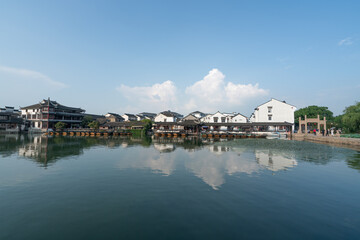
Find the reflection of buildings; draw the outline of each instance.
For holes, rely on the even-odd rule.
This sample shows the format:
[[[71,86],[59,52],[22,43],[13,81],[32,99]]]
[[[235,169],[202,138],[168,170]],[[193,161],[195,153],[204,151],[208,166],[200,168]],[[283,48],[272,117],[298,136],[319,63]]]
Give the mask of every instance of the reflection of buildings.
[[[214,153],[218,155],[221,155],[222,153],[230,151],[230,148],[226,146],[222,145],[218,145],[212,144],[214,145],[209,145],[208,147],[210,151],[210,152]]]
[[[260,150],[255,150],[255,154],[256,160],[259,165],[263,166],[269,170],[274,171],[285,170],[289,168],[293,167],[297,165],[297,161],[293,158],[291,157],[287,157],[283,155],[272,153],[272,151],[270,150],[266,150],[258,151]]]
[[[82,154],[82,149],[86,146],[81,146],[82,142],[80,142],[76,139],[66,138],[51,138],[44,136],[36,136],[32,138],[32,141],[19,147],[18,152],[19,156],[21,156],[34,159],[37,162],[44,164],[45,167],[48,163],[56,161],[58,159],[69,156],[78,155]]]

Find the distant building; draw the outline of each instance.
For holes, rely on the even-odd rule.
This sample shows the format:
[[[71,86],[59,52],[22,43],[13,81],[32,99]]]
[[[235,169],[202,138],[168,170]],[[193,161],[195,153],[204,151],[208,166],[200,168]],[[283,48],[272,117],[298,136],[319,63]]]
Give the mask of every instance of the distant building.
[[[169,109],[168,111],[164,111],[158,114],[155,118],[155,122],[176,122],[182,118],[184,116],[180,114],[175,112],[171,112]]]
[[[236,114],[231,117],[231,123],[246,123],[248,122],[248,118],[245,116],[239,113]]]
[[[202,118],[201,121],[205,123],[230,123],[231,121],[232,116],[231,114],[221,113],[219,111],[214,114],[209,114]]]
[[[138,120],[139,121],[144,119],[148,119],[152,121],[154,121],[155,118],[157,114],[153,113],[144,112],[137,114]]]
[[[137,121],[137,116],[133,114],[125,113],[125,114],[121,116],[124,120],[125,121]]]
[[[46,131],[48,129],[55,129],[55,124],[59,122],[65,123],[67,128],[76,128],[80,127],[84,114],[85,110],[78,108],[65,106],[49,99],[47,100],[43,100],[39,103],[24,107],[21,108],[21,112],[22,118],[27,120],[31,122],[31,127],[42,131]]]
[[[121,115],[114,113],[107,113],[105,116],[106,119],[110,122],[121,122],[125,120]]]
[[[294,112],[296,111],[296,107],[285,102],[286,101],[281,101],[273,98],[267,102],[256,107],[253,113],[250,118],[250,122],[257,123],[289,123],[293,124],[293,129],[294,127]],[[269,129],[272,130],[271,126]]]
[[[195,111],[189,114],[192,115],[198,118],[199,119],[200,119],[206,116],[207,114],[204,113],[199,111]]]
[[[13,107],[5,106],[5,108],[0,108],[0,132],[19,132],[22,130],[24,130],[25,124],[24,120],[21,118],[20,111],[16,109]]]

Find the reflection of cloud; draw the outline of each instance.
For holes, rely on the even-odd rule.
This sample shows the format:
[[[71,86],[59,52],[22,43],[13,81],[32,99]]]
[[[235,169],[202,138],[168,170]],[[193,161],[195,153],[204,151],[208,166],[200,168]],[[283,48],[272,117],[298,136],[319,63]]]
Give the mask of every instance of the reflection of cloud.
[[[175,148],[174,144],[165,144],[155,143],[153,144],[155,149],[156,149],[160,152],[171,152],[175,150]]]
[[[238,153],[232,151],[228,152],[230,147],[222,146],[218,146],[210,145],[209,148],[213,150],[215,146],[216,151],[210,151],[216,154],[207,155],[204,157],[205,151],[200,151],[189,154],[189,160],[185,162],[185,166],[194,173],[197,177],[201,178],[204,182],[210,186],[215,190],[218,190],[220,186],[225,183],[225,174],[232,175],[236,173],[242,173],[251,174],[258,171],[259,167],[256,162],[252,161],[250,157],[244,158]],[[226,153],[220,156],[219,153]]]
[[[256,159],[259,165],[263,166],[269,170],[274,171],[286,170],[287,169],[293,167],[297,165],[297,161],[293,158],[292,157],[288,157],[278,154],[273,154],[270,150],[266,150],[262,151],[255,150],[255,153]]]
[[[172,173],[175,169],[175,155],[171,154],[160,154],[156,151],[151,150],[144,152],[144,156],[139,156],[132,158],[125,158],[121,159],[117,165],[120,169],[132,168],[139,169],[145,169],[147,168],[159,173],[163,174],[167,176],[171,175]]]

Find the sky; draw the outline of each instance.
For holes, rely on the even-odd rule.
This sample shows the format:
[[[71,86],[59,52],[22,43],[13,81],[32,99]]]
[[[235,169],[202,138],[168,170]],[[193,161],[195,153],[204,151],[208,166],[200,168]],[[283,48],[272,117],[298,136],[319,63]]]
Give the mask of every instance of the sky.
[[[197,110],[208,113],[220,112],[239,112],[249,117],[255,107],[273,98],[285,101],[300,108],[312,105],[326,106],[337,115],[360,99],[360,1],[183,1],[90,1],[71,0],[53,1],[4,1],[0,1],[0,107],[8,106],[23,107],[37,103],[49,97],[64,105],[82,108],[92,114],[155,112],[170,110],[185,114]]]

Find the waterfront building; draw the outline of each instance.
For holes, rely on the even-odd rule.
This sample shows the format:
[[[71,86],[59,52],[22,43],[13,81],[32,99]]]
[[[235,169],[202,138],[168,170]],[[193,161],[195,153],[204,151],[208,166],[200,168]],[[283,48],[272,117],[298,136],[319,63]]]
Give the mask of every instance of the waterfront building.
[[[139,121],[144,119],[148,119],[152,121],[154,121],[154,117],[155,118],[157,114],[155,113],[144,112],[137,114],[138,120]]]
[[[173,112],[169,110],[168,111],[164,111],[158,114],[155,118],[155,122],[176,122],[182,118],[184,116],[178,113],[174,112]]]
[[[220,113],[219,111],[214,114],[211,114],[207,115],[201,119],[202,122],[207,123],[227,123],[231,122],[232,114],[224,113]]]
[[[292,131],[294,128],[294,112],[296,111],[296,107],[285,102],[286,101],[281,101],[273,98],[267,102],[256,107],[253,113],[250,118],[250,122],[255,123],[291,123],[292,125]],[[282,129],[277,129],[274,127],[269,126],[269,130],[280,130]]]
[[[56,123],[61,122],[65,123],[67,128],[76,128],[80,127],[84,114],[85,110],[78,108],[65,106],[58,103],[55,101],[49,99],[47,100],[43,100],[36,104],[21,108],[21,114],[23,119],[30,121],[30,127],[43,131],[47,131],[47,129],[54,129]]]
[[[137,116],[133,114],[125,113],[125,114],[121,116],[124,120],[125,121],[137,121]]]
[[[25,128],[25,123],[23,119],[21,118],[20,111],[16,109],[13,107],[5,106],[5,108],[0,108],[0,132],[19,132]]]
[[[233,123],[247,123],[248,121],[247,117],[239,113],[236,114],[231,117],[231,118],[230,122]]]
[[[115,113],[114,113],[107,113],[105,116],[106,119],[110,122],[121,122],[126,120],[120,115]]]
[[[199,111],[195,111],[191,113],[190,114],[198,118],[199,119],[200,119],[206,116],[207,114],[204,113]]]

